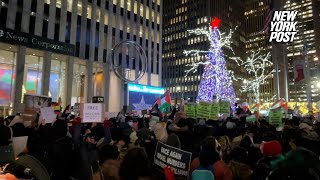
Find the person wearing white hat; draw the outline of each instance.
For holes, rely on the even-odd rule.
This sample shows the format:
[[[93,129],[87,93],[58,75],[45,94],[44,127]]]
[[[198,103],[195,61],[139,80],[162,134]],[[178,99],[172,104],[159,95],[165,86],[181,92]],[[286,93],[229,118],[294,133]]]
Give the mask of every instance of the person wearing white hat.
[[[307,139],[314,140],[319,140],[319,137],[317,133],[313,131],[313,130],[312,126],[311,126],[306,123],[300,123],[299,126],[300,131],[302,131],[302,136]]]

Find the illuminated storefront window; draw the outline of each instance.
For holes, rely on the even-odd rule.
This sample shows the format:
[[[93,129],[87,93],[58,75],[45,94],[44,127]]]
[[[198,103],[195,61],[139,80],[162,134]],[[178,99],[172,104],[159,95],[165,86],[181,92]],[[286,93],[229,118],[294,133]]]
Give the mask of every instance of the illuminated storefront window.
[[[103,85],[103,69],[101,65],[97,63],[95,63],[93,69],[93,91],[92,91],[94,96],[104,96]]]
[[[14,95],[14,91],[15,73],[15,69],[17,53],[13,51],[13,46],[3,47],[1,43],[1,48],[8,49],[6,50],[0,50],[0,106],[9,106],[12,104]]]
[[[28,94],[41,95],[42,81],[42,75],[43,59],[43,55],[41,52],[30,50],[32,49],[27,49],[27,53],[25,57],[25,66],[24,73],[23,90],[22,94]]]
[[[48,94],[52,97],[52,101],[55,102],[57,102],[60,97],[62,99],[62,106],[65,107],[66,105],[64,101],[63,100],[66,99],[66,61],[67,57],[66,56],[58,55],[54,54],[52,57],[51,64],[50,81],[49,90],[50,94]]]
[[[87,74],[86,69],[86,65],[85,61],[78,59],[74,61],[75,62],[73,66],[73,75],[72,92],[72,96],[71,105],[74,105],[74,103],[85,103],[86,101],[86,89],[87,85],[86,74]]]

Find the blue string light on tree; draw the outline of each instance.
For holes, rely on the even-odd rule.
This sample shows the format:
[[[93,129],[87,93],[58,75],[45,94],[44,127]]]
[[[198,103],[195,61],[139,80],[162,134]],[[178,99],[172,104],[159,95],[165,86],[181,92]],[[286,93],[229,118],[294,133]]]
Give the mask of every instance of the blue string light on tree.
[[[236,101],[235,93],[232,84],[232,80],[236,78],[233,77],[233,72],[227,69],[226,65],[225,56],[222,51],[222,47],[228,48],[233,52],[231,45],[231,38],[234,31],[230,30],[230,34],[220,33],[218,28],[220,24],[220,19],[216,17],[211,23],[211,26],[209,26],[208,30],[204,29],[187,30],[190,34],[201,35],[205,35],[210,42],[210,47],[208,51],[198,50],[185,50],[184,53],[187,56],[200,56],[206,54],[206,61],[193,62],[185,66],[192,67],[184,72],[186,72],[186,76],[191,72],[196,72],[199,65],[204,65],[204,72],[203,72],[198,93],[197,102],[201,101],[212,102],[214,101],[214,97],[218,100],[222,100],[227,101],[231,103],[235,103]],[[239,65],[236,59],[234,59],[237,63]]]

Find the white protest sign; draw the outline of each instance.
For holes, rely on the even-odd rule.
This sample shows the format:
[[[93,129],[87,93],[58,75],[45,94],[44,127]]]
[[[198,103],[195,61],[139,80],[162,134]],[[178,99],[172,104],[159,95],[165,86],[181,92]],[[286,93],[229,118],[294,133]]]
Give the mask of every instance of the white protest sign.
[[[89,123],[94,122],[98,123],[103,122],[105,115],[104,109],[104,105],[101,103],[83,103],[85,104],[81,104],[81,111],[80,116],[82,120],[83,123]]]
[[[27,145],[28,137],[29,136],[22,136],[20,137],[13,137],[12,141],[14,153],[15,158],[16,157],[21,153],[23,152]]]
[[[41,114],[40,118],[41,120],[44,119],[46,123],[52,123],[56,120],[56,116],[57,116],[54,111],[54,108],[52,107],[42,107],[44,108],[40,108]]]
[[[106,112],[106,116],[109,120],[111,118],[116,118],[118,116],[119,112]]]
[[[190,166],[191,160],[191,153],[186,151],[181,150],[171,146],[165,144],[159,141],[157,145],[155,154],[154,159],[154,164],[158,166],[162,169],[166,166],[168,166],[173,169],[175,175],[184,176],[188,177],[189,173]]]

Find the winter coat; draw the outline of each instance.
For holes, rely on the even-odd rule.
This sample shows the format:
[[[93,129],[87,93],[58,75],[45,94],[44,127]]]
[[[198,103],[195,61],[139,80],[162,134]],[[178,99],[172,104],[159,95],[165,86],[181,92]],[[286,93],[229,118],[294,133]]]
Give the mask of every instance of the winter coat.
[[[229,164],[229,167],[232,172],[233,178],[235,180],[250,180],[253,172],[252,171],[250,168],[250,166],[243,163],[238,162],[233,160],[231,160]]]
[[[11,132],[9,127],[2,125],[0,125],[0,146],[5,146],[10,144],[9,140],[11,139]]]
[[[215,180],[232,180],[232,173],[228,166],[221,160],[219,160],[213,164],[213,168],[212,172],[214,172],[214,174]],[[192,175],[193,171],[198,167],[200,166],[200,163],[199,158],[195,158],[192,162],[190,168],[190,173],[188,174]]]
[[[98,162],[99,159],[98,150],[95,144],[84,142],[81,146],[79,152],[79,160],[80,160],[79,164],[80,166],[78,172],[78,179],[81,180],[87,180],[91,178],[93,174],[93,172],[97,171],[99,169]]]
[[[101,171],[99,171],[95,172],[93,176],[93,180],[103,180],[101,179],[110,180],[120,180],[119,173],[120,163],[121,162],[117,160],[113,160],[109,159],[110,160],[106,160],[100,167]],[[103,175],[103,179],[102,177]]]
[[[210,169],[204,168],[202,168],[201,166],[199,167],[193,171],[192,176],[191,174],[191,179],[194,180],[213,180],[215,179],[213,174],[211,170],[212,170],[212,167],[207,167]]]
[[[74,167],[73,161],[74,163],[73,154],[73,146],[72,139],[66,136],[56,140],[50,144],[48,146],[48,151],[49,161],[52,168],[52,175],[51,179],[54,180],[62,180],[66,179],[71,176],[74,171],[71,167]]]

